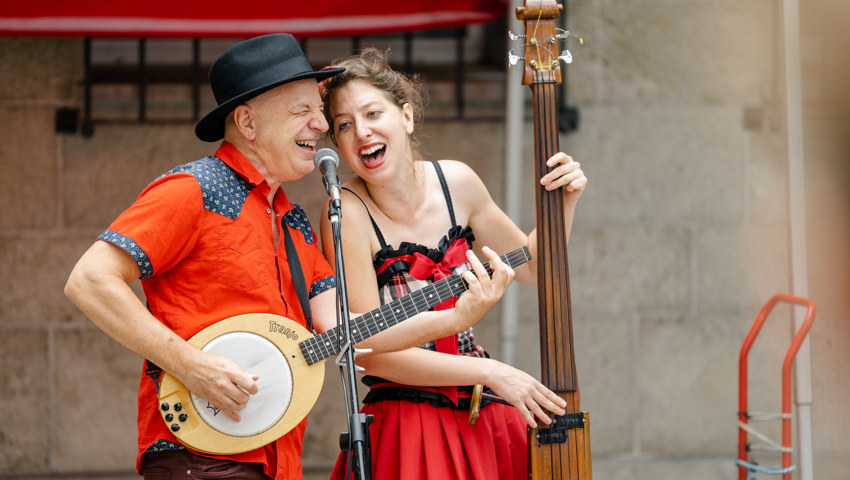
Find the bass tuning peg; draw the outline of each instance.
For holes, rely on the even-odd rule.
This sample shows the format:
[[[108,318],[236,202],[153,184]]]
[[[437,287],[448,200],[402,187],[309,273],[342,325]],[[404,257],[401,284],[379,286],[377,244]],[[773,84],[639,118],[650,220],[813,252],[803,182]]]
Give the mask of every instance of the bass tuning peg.
[[[508,58],[510,67],[511,66],[515,66],[519,61],[524,59],[524,57],[517,54],[516,53],[512,48],[508,53]]]

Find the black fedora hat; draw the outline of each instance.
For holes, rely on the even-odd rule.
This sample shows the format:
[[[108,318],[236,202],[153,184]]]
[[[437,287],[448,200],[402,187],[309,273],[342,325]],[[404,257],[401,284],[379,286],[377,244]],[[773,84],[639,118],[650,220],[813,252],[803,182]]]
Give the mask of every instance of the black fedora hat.
[[[238,106],[268,90],[289,82],[312,78],[321,81],[343,71],[343,68],[328,68],[317,71],[313,70],[293,35],[280,33],[261,36],[243,41],[229,48],[212,65],[209,72],[209,81],[218,106],[199,121],[195,128],[196,136],[203,141],[212,142],[220,140],[224,135],[224,121],[227,115]]]

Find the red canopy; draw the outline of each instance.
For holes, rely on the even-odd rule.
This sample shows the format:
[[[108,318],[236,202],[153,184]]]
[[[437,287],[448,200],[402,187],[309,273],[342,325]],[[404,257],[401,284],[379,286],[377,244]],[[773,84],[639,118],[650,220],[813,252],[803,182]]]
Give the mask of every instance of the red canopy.
[[[15,36],[233,37],[250,36],[278,32],[287,32],[299,37],[331,36],[375,34],[448,27],[491,21],[503,15],[507,8],[507,0],[318,0],[304,4],[275,0],[251,0],[247,2],[220,0],[150,0],[140,1],[86,0],[78,3],[65,0],[0,0],[0,35]]]

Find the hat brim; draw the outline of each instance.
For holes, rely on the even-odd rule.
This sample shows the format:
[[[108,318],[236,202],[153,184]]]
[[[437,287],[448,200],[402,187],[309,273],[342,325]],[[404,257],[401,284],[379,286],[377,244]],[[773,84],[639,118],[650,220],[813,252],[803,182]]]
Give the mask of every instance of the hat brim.
[[[317,71],[308,71],[275,81],[246,92],[219,105],[202,118],[196,125],[195,130],[196,135],[201,141],[212,142],[220,140],[224,137],[224,121],[228,114],[238,106],[255,97],[269,90],[290,82],[306,79],[314,78],[319,82],[324,80],[344,71],[344,68],[327,68]]]

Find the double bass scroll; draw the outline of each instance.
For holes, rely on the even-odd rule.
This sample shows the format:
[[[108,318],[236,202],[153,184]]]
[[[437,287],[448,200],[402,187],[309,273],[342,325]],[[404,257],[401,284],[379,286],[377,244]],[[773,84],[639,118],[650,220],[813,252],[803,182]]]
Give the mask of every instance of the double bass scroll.
[[[588,413],[580,410],[578,385],[574,354],[567,250],[564,217],[563,194],[559,191],[548,191],[539,184],[535,186],[538,270],[538,290],[541,366],[541,382],[568,402],[565,415],[554,417],[551,425],[529,429],[528,445],[530,477],[535,480],[551,479],[592,480]],[[570,51],[558,52],[558,40],[571,36],[570,32],[556,33],[554,22],[564,8],[553,0],[527,0],[524,6],[516,8],[516,17],[525,24],[525,35],[510,34],[512,39],[523,39],[523,55],[517,55],[512,49],[508,58],[513,65],[523,60],[522,84],[531,87],[533,100],[535,179],[542,178],[548,171],[547,160],[559,151],[556,92],[561,80],[560,61],[571,63]]]

